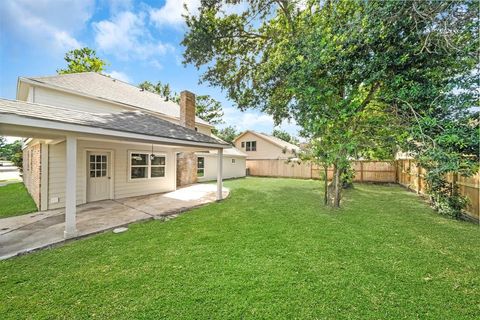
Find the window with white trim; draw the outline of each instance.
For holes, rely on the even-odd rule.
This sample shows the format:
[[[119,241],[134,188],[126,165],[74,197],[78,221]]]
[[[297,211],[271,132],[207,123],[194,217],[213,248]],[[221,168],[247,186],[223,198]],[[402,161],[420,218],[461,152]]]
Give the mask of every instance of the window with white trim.
[[[197,176],[199,177],[203,177],[205,173],[205,158],[203,157],[197,157]]]
[[[241,148],[245,148],[245,143],[243,140],[241,143]]]
[[[164,177],[165,177],[165,172],[166,160],[165,156],[161,155],[151,155],[150,158],[151,161],[150,166],[151,167],[150,174],[151,178]]]
[[[247,141],[246,144],[246,151],[256,151],[256,141]]]
[[[131,152],[129,157],[130,159],[130,180],[156,178],[165,177],[166,167],[166,159],[165,155],[154,154],[139,152]]]
[[[231,162],[232,164],[236,164],[236,159],[233,159],[232,157]]]

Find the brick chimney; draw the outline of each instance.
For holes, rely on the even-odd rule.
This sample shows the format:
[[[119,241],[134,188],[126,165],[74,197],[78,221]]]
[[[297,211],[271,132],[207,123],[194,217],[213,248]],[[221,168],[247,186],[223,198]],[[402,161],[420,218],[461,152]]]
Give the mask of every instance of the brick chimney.
[[[180,125],[190,129],[195,129],[195,108],[196,110],[195,101],[195,96],[192,92],[184,90],[180,94]]]
[[[177,186],[189,185],[197,182],[197,158],[194,152],[180,152],[177,156]],[[195,129],[195,96],[192,92],[186,91],[182,91],[180,94],[180,125],[190,129]]]

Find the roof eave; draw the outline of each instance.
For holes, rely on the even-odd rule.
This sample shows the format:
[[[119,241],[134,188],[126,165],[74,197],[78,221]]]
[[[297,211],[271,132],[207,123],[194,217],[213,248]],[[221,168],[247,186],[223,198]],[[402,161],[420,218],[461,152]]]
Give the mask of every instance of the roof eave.
[[[88,134],[135,140],[152,143],[152,142],[189,147],[201,147],[219,149],[224,149],[232,147],[228,144],[221,144],[198,141],[194,141],[183,139],[155,136],[109,129],[100,128],[81,124],[74,124],[58,121],[42,119],[26,116],[22,116],[9,113],[0,113],[0,122],[5,129],[9,126],[35,128],[40,135],[43,128],[46,131],[57,131],[61,134],[68,132],[80,134]],[[2,132],[2,134],[8,135],[8,132]]]

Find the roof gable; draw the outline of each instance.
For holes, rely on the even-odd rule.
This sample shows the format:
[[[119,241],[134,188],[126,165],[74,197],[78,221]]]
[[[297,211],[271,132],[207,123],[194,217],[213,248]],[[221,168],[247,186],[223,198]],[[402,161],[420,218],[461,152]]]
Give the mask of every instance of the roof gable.
[[[283,149],[285,148],[289,150],[295,150],[296,152],[301,151],[299,147],[276,137],[262,133],[259,133],[255,131],[251,130],[246,130],[246,131],[242,133],[234,139],[234,142],[245,135],[245,134],[250,133],[256,136],[261,138],[266,141],[279,147]]]
[[[165,101],[165,98],[157,94],[145,91],[135,86],[114,78],[94,72],[65,74],[42,77],[24,77],[19,79],[19,81],[25,81],[42,86],[46,86],[58,90],[76,93],[88,96],[95,99],[100,99],[122,104],[132,108],[156,112],[172,118],[178,119],[180,115],[180,106],[176,103],[172,101]],[[211,126],[209,123],[198,117],[195,118],[196,123],[204,125]]]

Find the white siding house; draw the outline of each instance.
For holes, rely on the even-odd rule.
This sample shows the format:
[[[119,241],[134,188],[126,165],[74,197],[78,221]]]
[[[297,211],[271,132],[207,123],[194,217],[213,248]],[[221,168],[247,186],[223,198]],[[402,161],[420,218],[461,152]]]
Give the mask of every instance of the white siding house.
[[[276,137],[262,133],[256,132],[251,130],[247,130],[235,138],[234,143],[236,148],[247,154],[247,160],[279,159],[288,159],[294,157],[296,157],[300,149],[299,147]]]
[[[245,154],[237,150],[225,151],[225,159],[223,150],[234,149],[228,144],[211,135],[211,125],[195,116],[195,95],[186,91],[182,92],[180,105],[121,81],[96,73],[79,73],[36,78],[18,78],[17,100],[0,99],[0,135],[29,137],[24,146],[24,153],[28,168],[24,173],[25,183],[40,210],[66,208],[66,225],[65,234],[67,238],[75,235],[75,225],[76,205],[106,199],[113,199],[171,191],[184,184],[217,179],[217,199],[222,198],[222,178],[245,177]],[[197,178],[197,153],[203,160],[203,168],[201,176]],[[217,170],[218,164],[223,164],[223,170]]]

